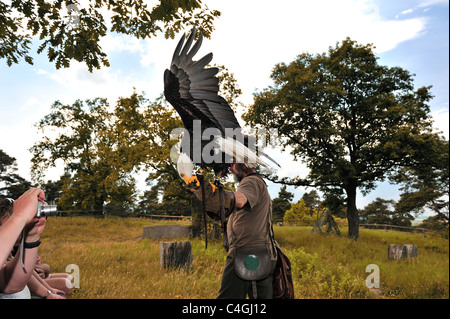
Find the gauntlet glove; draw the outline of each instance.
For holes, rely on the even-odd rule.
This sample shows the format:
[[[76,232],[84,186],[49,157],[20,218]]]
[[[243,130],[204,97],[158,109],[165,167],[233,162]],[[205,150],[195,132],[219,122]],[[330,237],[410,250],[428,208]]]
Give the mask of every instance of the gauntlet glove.
[[[216,220],[221,220],[220,211],[220,200],[219,189],[214,185],[208,182],[204,181],[206,209],[208,216]],[[227,217],[231,214],[234,209],[235,205],[235,197],[233,191],[223,191],[224,204],[225,210],[225,217]],[[200,183],[198,179],[192,179],[185,187],[192,192],[202,201],[202,188]]]

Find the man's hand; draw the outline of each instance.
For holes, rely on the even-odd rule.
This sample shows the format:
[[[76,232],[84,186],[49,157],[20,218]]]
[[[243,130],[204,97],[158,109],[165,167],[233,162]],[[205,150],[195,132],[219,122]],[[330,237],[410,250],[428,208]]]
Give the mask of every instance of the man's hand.
[[[207,181],[203,181],[204,185],[205,194],[206,210],[209,216],[214,219],[220,219],[220,197],[218,188],[214,185]],[[185,187],[196,195],[198,199],[202,201],[202,189],[200,181],[202,180],[203,176],[198,174],[195,179],[191,178],[189,183]],[[223,191],[224,202],[225,212],[226,217],[228,217],[234,209],[235,201],[234,193],[230,191]]]

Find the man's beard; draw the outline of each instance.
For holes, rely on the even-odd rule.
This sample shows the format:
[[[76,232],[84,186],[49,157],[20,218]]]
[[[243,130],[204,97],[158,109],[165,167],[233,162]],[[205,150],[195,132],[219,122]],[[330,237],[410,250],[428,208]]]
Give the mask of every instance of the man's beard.
[[[239,165],[237,168],[237,171],[233,173],[234,179],[237,182],[241,182],[244,177],[244,173],[241,167]]]

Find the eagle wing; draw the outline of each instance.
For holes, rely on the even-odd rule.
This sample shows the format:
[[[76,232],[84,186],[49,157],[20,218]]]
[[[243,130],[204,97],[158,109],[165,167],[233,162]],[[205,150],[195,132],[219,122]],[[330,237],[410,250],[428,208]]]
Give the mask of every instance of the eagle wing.
[[[205,68],[213,57],[212,52],[206,55],[198,61],[194,61],[193,58],[200,48],[202,43],[203,38],[201,34],[192,47],[196,32],[195,27],[184,45],[185,35],[181,38],[174,52],[171,64],[169,69],[165,71],[164,78],[164,91],[166,99],[172,104],[182,118],[184,124],[191,123],[193,120],[198,119],[205,121],[211,126],[218,128],[225,137],[226,132],[225,128],[235,129],[240,127],[233,111],[225,99],[218,95],[219,87],[219,81],[216,75],[219,71],[217,67]]]

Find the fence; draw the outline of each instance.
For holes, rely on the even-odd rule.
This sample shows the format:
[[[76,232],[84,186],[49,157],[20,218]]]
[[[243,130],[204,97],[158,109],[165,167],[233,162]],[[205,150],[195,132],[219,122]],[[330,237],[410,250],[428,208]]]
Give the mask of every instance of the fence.
[[[432,233],[440,235],[448,239],[448,233],[440,232],[439,231],[422,228],[409,226],[404,226],[384,224],[360,224],[359,226],[365,229],[376,229],[390,231],[399,231],[413,233],[418,233],[424,236],[428,233]],[[289,220],[285,220],[285,221],[274,224],[282,225],[305,226],[309,226],[313,227],[315,225],[316,221]],[[346,227],[349,225],[346,223],[336,221],[339,227]]]
[[[110,216],[126,218],[132,217],[141,218],[176,220],[180,220],[185,219],[192,220],[191,215],[174,215],[166,214],[162,215],[138,213],[139,214],[129,213],[121,213],[104,211],[82,210],[77,211],[71,211],[70,213],[63,211],[58,211],[58,216],[66,217],[67,216],[83,216],[106,217]],[[360,224],[359,226],[366,229],[375,229],[407,232],[412,233],[418,233],[424,236],[428,233],[432,233],[440,235],[448,239],[448,233],[445,233],[433,230],[423,228],[394,225],[384,224]],[[275,226],[276,225],[310,226],[313,227],[317,221],[305,220],[285,220],[283,221],[274,221]],[[348,227],[347,223],[335,220],[339,227]]]
[[[360,224],[360,228],[361,227],[368,229],[374,229],[391,230],[395,230],[414,233],[420,233],[425,237],[427,233],[433,233],[438,234],[448,239],[448,233],[439,232],[437,231],[423,228],[393,225],[383,224]]]

